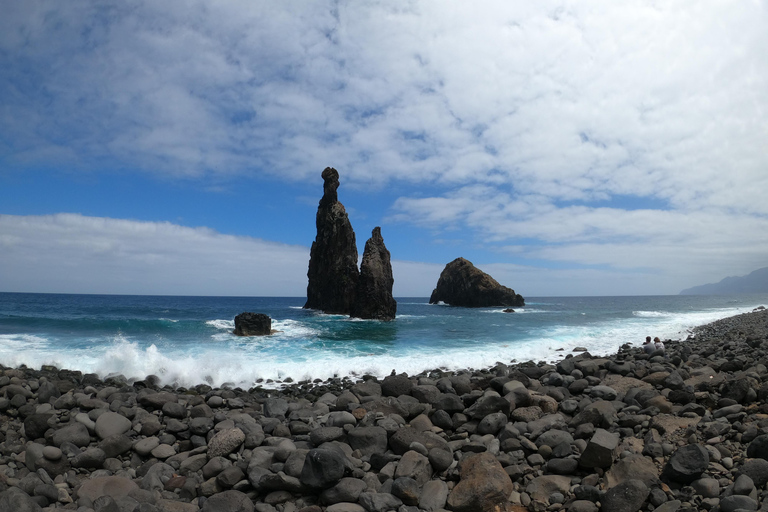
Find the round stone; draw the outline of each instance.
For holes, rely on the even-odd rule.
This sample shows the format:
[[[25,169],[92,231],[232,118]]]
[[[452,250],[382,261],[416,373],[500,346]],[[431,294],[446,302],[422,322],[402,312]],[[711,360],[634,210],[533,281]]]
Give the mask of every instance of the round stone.
[[[131,427],[131,421],[122,415],[110,411],[102,414],[98,417],[95,423],[95,430],[100,439],[105,439],[111,435],[122,434],[126,433]]]
[[[48,460],[55,461],[59,460],[62,456],[62,451],[58,448],[54,446],[45,446],[42,451],[43,457]]]
[[[160,442],[158,438],[154,436],[137,441],[134,445],[134,451],[141,456],[146,456],[151,453],[154,449],[160,445]]]
[[[245,439],[245,435],[241,429],[237,428],[223,430],[214,435],[208,444],[208,456],[211,458],[218,456],[225,456],[234,451],[242,444]]]
[[[171,446],[167,444],[161,444],[154,448],[151,452],[152,456],[158,459],[165,459],[172,456],[176,454],[175,449]]]
[[[209,398],[206,404],[212,408],[218,408],[223,406],[224,405],[224,401],[222,397],[214,395]]]

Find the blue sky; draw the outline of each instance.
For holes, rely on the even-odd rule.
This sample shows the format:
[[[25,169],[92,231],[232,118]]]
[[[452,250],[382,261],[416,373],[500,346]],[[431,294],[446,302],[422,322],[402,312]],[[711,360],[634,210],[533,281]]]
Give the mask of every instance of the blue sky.
[[[0,0],[0,291],[244,295],[303,295],[323,167],[334,166],[341,174],[340,200],[346,205],[361,250],[373,227],[379,225],[393,258],[396,296],[428,296],[445,264],[461,255],[525,296],[666,294],[768,265],[768,53],[768,6],[763,2],[491,2],[477,4],[425,2],[107,2],[74,0],[66,3]]]

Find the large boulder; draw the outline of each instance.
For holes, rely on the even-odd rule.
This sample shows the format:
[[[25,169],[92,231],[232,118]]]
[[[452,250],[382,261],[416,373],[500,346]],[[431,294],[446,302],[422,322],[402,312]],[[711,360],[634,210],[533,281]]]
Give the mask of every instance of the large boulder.
[[[458,258],[446,265],[430,298],[430,304],[441,302],[451,305],[467,307],[524,306],[524,298],[513,290],[500,284],[489,275],[475,267],[472,263],[463,258]]]
[[[221,511],[234,512],[251,512],[255,509],[253,503],[247,495],[242,492],[235,490],[229,490],[215,494],[205,501],[202,508],[202,512],[217,512]]]
[[[235,325],[234,334],[240,336],[257,336],[268,335],[272,333],[271,324],[271,319],[268,315],[264,314],[248,312],[243,312],[235,317],[234,321]]]
[[[357,264],[358,256],[355,235],[344,207],[338,200],[337,191],[339,184],[339,174],[335,169],[328,167],[322,173],[324,184],[324,194],[319,203],[316,219],[317,236],[311,247],[308,275],[307,300],[303,308],[316,309],[331,314],[349,314],[354,303],[359,275]]]
[[[11,487],[0,494],[0,511],[27,512],[39,512],[43,509],[30,496],[20,489],[16,487]]]
[[[636,512],[641,509],[650,492],[649,488],[641,480],[629,480],[610,489],[606,493],[601,499],[601,509],[606,511],[617,512]]]
[[[462,461],[460,472],[460,480],[450,493],[447,500],[447,504],[450,510],[457,512],[474,512],[484,510],[492,510],[497,506],[501,506],[507,503],[514,486],[509,476],[504,470],[501,465],[489,451],[479,454],[470,456]]]
[[[385,246],[380,227],[374,227],[371,238],[366,242],[358,281],[355,301],[352,305],[351,317],[389,321],[395,318],[397,304],[392,294],[393,285],[394,281],[390,259],[390,253]]]
[[[671,456],[662,474],[662,480],[672,481],[685,484],[689,484],[698,478],[707,469],[709,462],[709,456],[708,452],[703,446],[696,444],[681,447]]]
[[[618,436],[601,428],[598,428],[588,443],[579,460],[579,465],[585,468],[606,468],[612,465],[614,456],[618,448],[619,440]]]
[[[331,449],[326,449],[320,448],[311,450],[307,453],[300,477],[301,483],[306,486],[313,489],[326,489],[334,486],[344,477],[346,469],[346,464],[343,455]]]

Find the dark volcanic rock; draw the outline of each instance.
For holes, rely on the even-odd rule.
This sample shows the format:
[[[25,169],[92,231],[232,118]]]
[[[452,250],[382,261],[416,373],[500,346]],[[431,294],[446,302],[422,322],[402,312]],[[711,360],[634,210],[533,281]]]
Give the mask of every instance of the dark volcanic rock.
[[[764,434],[759,436],[752,440],[747,449],[746,453],[748,457],[754,458],[758,458],[768,460],[768,434]]]
[[[524,306],[524,300],[522,296],[516,293],[511,289],[500,284],[489,275],[476,268],[472,263],[463,258],[459,258],[447,264],[440,276],[437,285],[430,298],[430,303],[434,304],[441,301],[449,305],[469,307],[514,306]]]
[[[324,195],[320,201],[316,217],[317,236],[311,248],[308,276],[307,301],[303,308],[320,310],[326,313],[339,314],[349,314],[354,303],[359,273],[357,266],[358,256],[355,235],[344,207],[338,200],[337,191],[339,184],[339,174],[335,169],[328,167],[322,173],[324,184]]]
[[[40,370],[0,367],[0,512],[65,510],[164,512],[277,512],[409,512],[422,511],[521,512],[525,510],[571,512],[655,512],[768,510],[768,312],[761,310],[696,328],[694,342],[666,341],[666,357],[648,356],[641,347],[622,346],[616,356],[594,357],[586,352],[554,364],[499,364],[491,368],[453,372],[442,368],[410,376],[395,372],[381,380],[372,375],[297,382],[287,379],[278,386],[215,389],[202,384],[190,389],[160,386],[156,376],[133,382],[119,376],[107,378],[45,366]],[[670,406],[677,392],[681,405]]]
[[[397,304],[392,294],[394,280],[390,260],[390,254],[385,245],[381,233],[380,227],[374,227],[371,238],[366,242],[357,287],[356,298],[352,306],[351,316],[359,318],[382,320],[394,320]]]
[[[647,486],[641,480],[630,480],[614,487],[607,492],[601,499],[602,509],[607,511],[618,512],[636,512],[641,509],[650,492]]]
[[[672,456],[666,466],[662,475],[666,479],[682,483],[691,483],[701,475],[707,468],[709,461],[709,456],[707,450],[698,444],[684,446],[678,449]]]
[[[243,312],[235,317],[234,321],[235,325],[234,334],[240,336],[254,336],[267,335],[271,334],[271,318],[265,314],[247,312]]]
[[[302,483],[310,488],[319,489],[329,488],[337,484],[345,474],[345,465],[343,456],[332,450],[318,449],[313,449],[307,453],[300,477]]]
[[[509,477],[494,456],[487,452],[481,454],[470,456],[461,463],[461,479],[451,492],[448,498],[448,505],[451,510],[458,512],[472,512],[482,510],[492,510],[507,502],[508,498],[514,487]]]

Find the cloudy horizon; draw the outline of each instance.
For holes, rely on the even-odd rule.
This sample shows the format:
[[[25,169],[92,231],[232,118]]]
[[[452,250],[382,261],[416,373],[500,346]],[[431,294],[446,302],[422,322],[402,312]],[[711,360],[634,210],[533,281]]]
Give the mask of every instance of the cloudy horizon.
[[[323,167],[334,166],[341,174],[340,200],[347,206],[360,248],[377,224],[394,259],[396,296],[428,296],[444,264],[462,255],[523,296],[677,294],[680,290],[768,266],[768,152],[768,55],[768,5],[760,2],[584,2],[386,3],[319,2],[313,4],[254,2],[75,2],[63,5],[36,1],[3,3],[0,31],[0,291],[222,295],[303,295]]]

